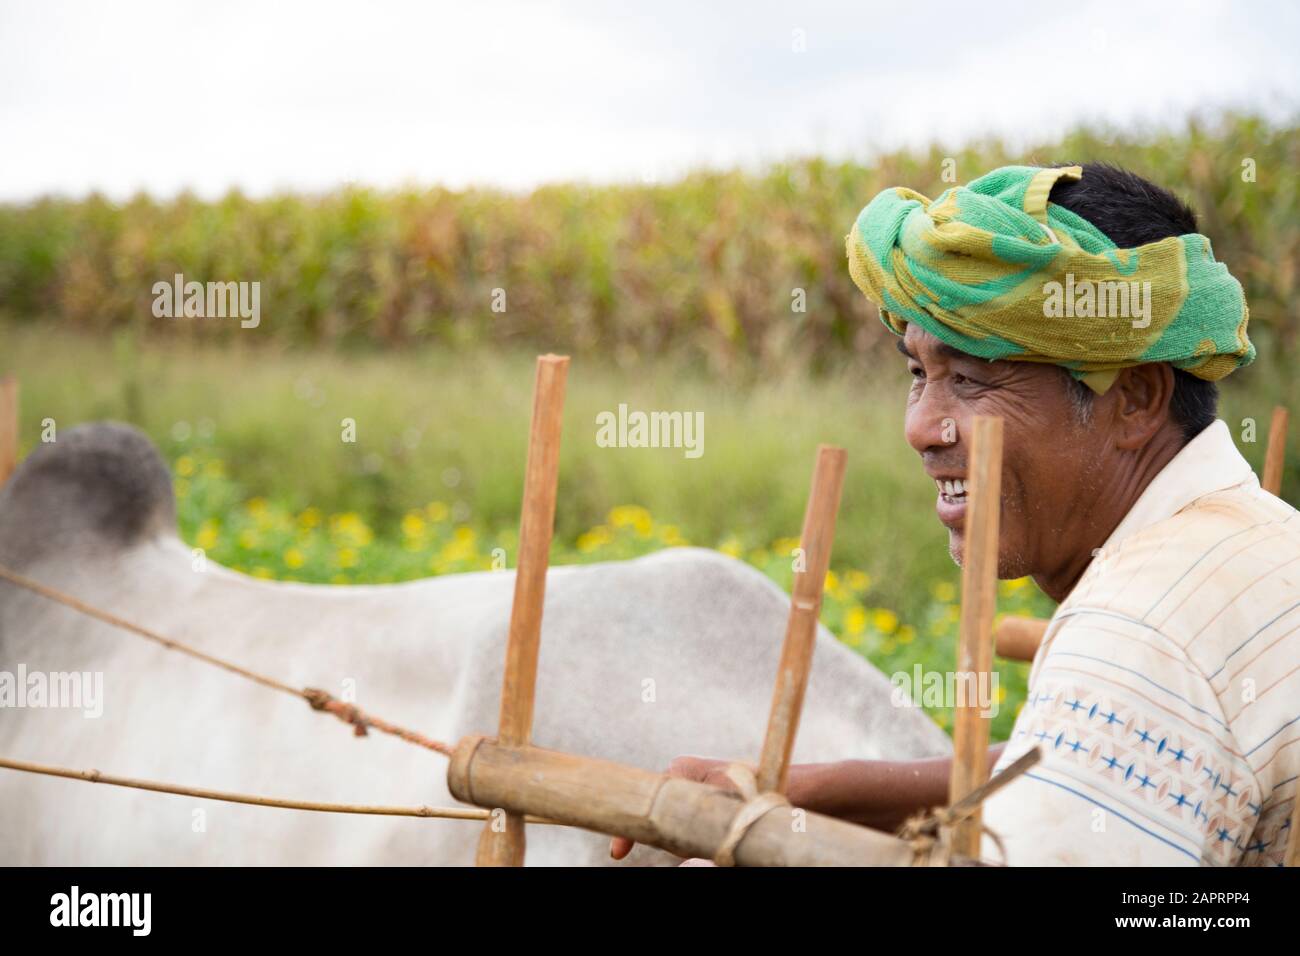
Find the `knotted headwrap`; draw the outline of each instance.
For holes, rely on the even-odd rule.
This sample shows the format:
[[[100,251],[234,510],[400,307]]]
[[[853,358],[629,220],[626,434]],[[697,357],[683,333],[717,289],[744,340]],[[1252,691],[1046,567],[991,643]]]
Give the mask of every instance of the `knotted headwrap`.
[[[898,186],[881,191],[861,212],[845,242],[852,279],[880,309],[882,321],[899,336],[912,321],[947,344],[977,357],[1044,362],[1065,366],[1097,392],[1104,394],[1122,368],[1148,362],[1168,362],[1202,379],[1217,380],[1255,359],[1255,350],[1246,335],[1248,312],[1241,285],[1213,255],[1209,238],[1195,233],[1122,250],[1094,225],[1047,198],[1060,178],[1082,179],[1082,167],[1046,168],[1008,166],[993,171],[963,187],[950,187],[933,201],[910,189]]]

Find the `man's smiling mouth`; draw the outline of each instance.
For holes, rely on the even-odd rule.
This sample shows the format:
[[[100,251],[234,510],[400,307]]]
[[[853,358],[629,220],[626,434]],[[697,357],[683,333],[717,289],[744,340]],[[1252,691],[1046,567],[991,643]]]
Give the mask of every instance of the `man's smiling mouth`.
[[[964,478],[934,478],[938,492],[936,503],[936,511],[940,522],[953,531],[960,529],[964,522],[969,490],[969,480]]]
[[[945,480],[935,479],[936,485],[941,497],[946,501],[953,504],[964,504],[967,499],[967,491],[966,482],[962,479]]]

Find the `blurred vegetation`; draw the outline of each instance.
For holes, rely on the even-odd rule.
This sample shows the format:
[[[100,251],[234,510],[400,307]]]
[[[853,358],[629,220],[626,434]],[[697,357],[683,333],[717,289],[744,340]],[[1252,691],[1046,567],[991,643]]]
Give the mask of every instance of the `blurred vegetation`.
[[[1254,331],[1292,350],[1299,320],[1289,307],[1300,261],[1300,136],[1295,125],[1274,126],[1256,115],[1193,119],[1175,132],[1122,132],[1090,127],[1022,151],[993,140],[957,149],[893,152],[867,164],[810,159],[774,165],[761,172],[702,172],[665,185],[547,186],[524,196],[488,190],[380,192],[353,188],[320,196],[282,195],[255,201],[236,192],[212,203],[185,196],[163,203],[142,195],[120,205],[98,197],[75,201],[53,199],[0,207],[0,310],[33,321],[56,314],[65,326],[93,330],[128,327],[153,335],[230,336],[240,331],[235,320],[154,319],[152,286],[179,273],[192,281],[260,281],[262,326],[252,333],[258,340],[368,348],[427,342],[453,346],[479,344],[594,354],[621,364],[670,352],[731,378],[792,363],[820,368],[843,358],[866,362],[886,336],[844,269],[843,237],[866,200],[886,185],[907,184],[930,196],[943,190],[944,159],[952,158],[960,183],[1007,162],[1111,160],[1169,186],[1193,204],[1216,250],[1246,285]],[[806,312],[792,311],[796,288],[806,295]],[[504,311],[493,311],[495,288],[504,291]],[[1253,161],[1255,182],[1242,179],[1246,160]]]
[[[942,190],[943,160],[954,159],[959,182],[1006,163],[1111,160],[1169,186],[1193,204],[1217,252],[1246,286],[1259,362],[1224,381],[1221,409],[1248,460],[1259,470],[1273,404],[1300,410],[1300,381],[1292,370],[1298,319],[1288,309],[1300,257],[1300,136],[1252,115],[1232,115],[1153,135],[1086,129],[1023,153],[996,142],[885,155],[868,166],[809,159],[750,173],[699,173],[667,185],[553,186],[523,196],[489,191],[339,192],[317,197],[109,202],[99,197],[0,206],[0,368],[22,378],[22,444],[30,452],[48,419],[61,428],[106,417],[133,422],[151,435],[174,470],[182,536],[218,562],[261,577],[340,583],[392,581],[490,567],[495,547],[511,552],[519,511],[535,352],[571,352],[554,560],[558,563],[619,559],[686,542],[733,553],[789,589],[788,540],[799,533],[816,444],[845,446],[850,462],[822,622],[885,672],[954,668],[958,574],[934,511],[934,489],[901,433],[907,377],[890,338],[846,276],[842,238],[862,205],[885,185],[904,183],[932,196]],[[594,416],[626,402],[631,408],[704,411],[704,456],[686,460],[681,449],[599,448]],[[187,280],[261,282],[261,326],[246,331],[233,319],[155,319],[152,285],[181,272]],[[1028,581],[1001,583],[999,611],[1048,615],[1054,605]],[[999,671],[1007,696],[993,732],[1003,738],[1024,695],[1025,667],[1003,663]],[[1283,497],[1300,494],[1300,429],[1293,428]],[[343,418],[356,422],[356,442],[340,441]],[[493,289],[505,290],[506,310],[493,313]],[[806,312],[791,309],[796,288],[806,295]],[[1256,182],[1242,180],[1245,159],[1255,162]]]

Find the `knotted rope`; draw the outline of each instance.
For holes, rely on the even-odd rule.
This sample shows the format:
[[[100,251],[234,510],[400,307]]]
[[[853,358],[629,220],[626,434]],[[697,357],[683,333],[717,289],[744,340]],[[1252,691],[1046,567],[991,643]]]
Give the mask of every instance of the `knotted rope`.
[[[789,800],[779,792],[758,793],[755,774],[751,768],[742,764],[732,763],[723,772],[737,787],[745,802],[733,818],[726,833],[713,858],[713,862],[720,867],[735,867],[735,850],[754,825],[769,812],[780,807],[790,807]]]
[[[950,866],[953,860],[952,845],[953,828],[977,812],[985,800],[1036,764],[1042,756],[1036,747],[1019,758],[1003,771],[951,806],[937,808],[917,814],[906,821],[898,832],[899,838],[911,844],[915,866]],[[981,832],[991,838],[997,847],[1004,866],[1006,861],[1005,847],[998,834],[981,822]]]

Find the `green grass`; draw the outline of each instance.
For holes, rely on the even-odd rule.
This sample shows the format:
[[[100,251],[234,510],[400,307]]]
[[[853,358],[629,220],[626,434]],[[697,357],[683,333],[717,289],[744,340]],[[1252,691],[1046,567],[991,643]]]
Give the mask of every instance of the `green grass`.
[[[0,369],[22,374],[22,445],[29,451],[47,418],[61,428],[96,419],[129,420],[149,433],[174,469],[182,536],[222,563],[263,577],[340,583],[401,580],[492,566],[494,547],[514,554],[531,397],[533,356],[510,352],[423,350],[369,356],[90,337],[0,324]],[[816,446],[823,441],[847,448],[849,463],[823,622],[887,674],[914,666],[947,671],[954,665],[959,572],[947,555],[947,533],[933,516],[933,486],[901,434],[905,376],[901,362],[883,366],[870,379],[847,373],[816,378],[797,375],[726,386],[664,360],[625,365],[578,359],[569,372],[554,561],[562,563],[626,558],[680,542],[718,548],[747,560],[789,590],[790,548],[800,529]],[[634,408],[703,411],[704,455],[692,461],[679,449],[611,449],[596,446],[596,414],[624,402]],[[1273,395],[1291,395],[1289,382],[1263,368],[1244,387],[1225,390],[1224,416],[1235,428],[1246,414],[1258,419],[1258,441],[1242,450],[1259,467]],[[1002,582],[1000,611],[1048,615],[1054,605],[1029,582]],[[1024,694],[1026,667],[1002,663],[999,672],[1008,697],[994,724],[994,736],[1005,737]],[[340,440],[345,417],[356,420],[356,444]],[[946,727],[951,714],[935,708],[930,712]]]

